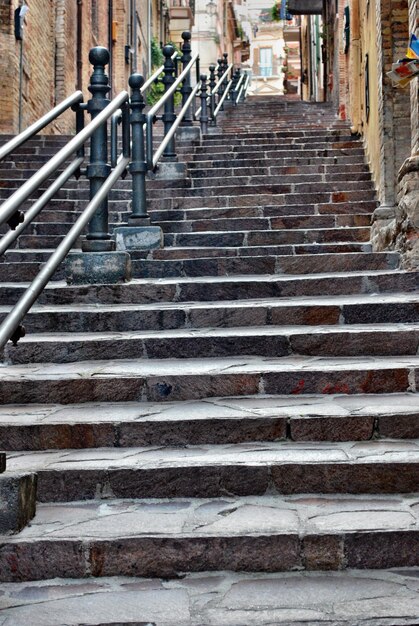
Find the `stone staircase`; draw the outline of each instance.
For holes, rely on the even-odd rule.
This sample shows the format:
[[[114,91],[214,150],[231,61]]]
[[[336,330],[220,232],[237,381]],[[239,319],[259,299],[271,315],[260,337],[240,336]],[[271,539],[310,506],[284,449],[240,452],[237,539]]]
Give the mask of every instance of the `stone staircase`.
[[[67,285],[60,270],[25,319],[27,335],[16,347],[7,345],[0,374],[0,449],[7,452],[6,475],[37,473],[37,515],[19,534],[0,536],[0,625],[131,624],[226,626],[321,624],[382,626],[419,623],[418,540],[419,302],[417,274],[400,269],[398,253],[373,253],[369,241],[370,219],[377,202],[361,145],[328,106],[263,97],[249,100],[239,114],[228,108],[219,127],[192,148],[181,144],[178,155],[189,165],[185,181],[149,181],[149,213],[165,234],[164,249],[133,252],[133,281],[118,285]],[[6,314],[87,201],[87,184],[70,181],[0,264],[0,319]],[[42,161],[60,138],[35,139],[3,166],[2,198]],[[125,180],[112,192],[110,211],[112,228],[125,220],[129,212],[129,180]]]

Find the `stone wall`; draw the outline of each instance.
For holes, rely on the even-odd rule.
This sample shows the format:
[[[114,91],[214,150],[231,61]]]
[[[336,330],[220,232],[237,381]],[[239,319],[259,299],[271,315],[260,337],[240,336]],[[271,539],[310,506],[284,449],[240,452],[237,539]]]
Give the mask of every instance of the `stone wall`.
[[[372,231],[372,241],[375,250],[393,249],[400,251],[402,258],[402,264],[406,269],[419,268],[419,165],[418,144],[419,140],[418,117],[418,79],[411,82],[411,89],[397,90],[393,89],[394,95],[392,99],[394,114],[395,143],[394,158],[394,168],[397,173],[397,179],[395,187],[395,207],[381,206],[375,213],[375,219]],[[417,0],[409,0],[409,31],[419,33],[418,22],[419,10],[417,4]],[[400,58],[405,53],[406,41],[400,41],[400,48],[394,52]],[[401,19],[401,11],[408,8],[397,6],[396,17]]]

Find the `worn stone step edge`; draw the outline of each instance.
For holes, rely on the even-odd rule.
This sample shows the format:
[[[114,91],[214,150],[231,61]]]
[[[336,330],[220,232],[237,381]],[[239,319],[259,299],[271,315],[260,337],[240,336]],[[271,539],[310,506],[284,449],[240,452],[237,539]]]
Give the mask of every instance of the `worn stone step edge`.
[[[419,387],[419,356],[333,357],[294,356],[276,358],[254,356],[181,359],[123,359],[111,361],[80,361],[76,363],[54,364],[43,363],[3,366],[0,370],[0,399],[10,404],[73,403],[75,397],[80,402],[103,401],[161,401],[194,400],[207,397],[277,394],[340,394],[416,392]]]
[[[370,441],[345,442],[299,441],[272,441],[199,445],[195,446],[166,447],[120,447],[8,452],[7,461],[10,471],[37,473],[37,502],[70,502],[81,500],[124,498],[213,498],[231,495],[248,496],[307,494],[411,494],[417,492],[417,477],[419,469],[419,443],[418,439],[404,440],[383,439]]]
[[[384,394],[380,396],[312,396],[300,398],[285,396],[237,397],[165,404],[162,408],[161,403],[91,403],[71,405],[40,405],[26,406],[4,405],[0,408],[0,438],[3,450],[12,451],[27,450],[79,449],[100,447],[169,446],[236,443],[264,441],[357,441],[375,439],[419,439],[419,399],[416,394]]]
[[[3,351],[4,362],[17,364],[45,362],[54,363],[68,363],[80,360],[102,360],[105,353],[112,354],[114,359],[121,358],[163,359],[175,356],[179,359],[192,358],[198,353],[203,357],[223,357],[245,355],[284,357],[295,355],[306,355],[327,357],[364,356],[399,356],[417,355],[419,348],[419,324],[399,324],[324,326],[265,326],[249,326],[222,328],[210,328],[137,331],[34,333],[20,340],[17,346],[7,344]]]

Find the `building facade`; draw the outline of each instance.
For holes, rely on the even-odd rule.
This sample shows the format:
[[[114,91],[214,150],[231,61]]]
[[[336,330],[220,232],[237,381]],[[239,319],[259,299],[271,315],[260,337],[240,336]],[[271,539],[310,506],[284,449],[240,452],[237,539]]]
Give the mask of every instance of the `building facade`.
[[[306,16],[303,20],[302,36],[303,42],[303,97],[307,99],[332,101],[339,118],[350,121],[352,133],[362,136],[377,193],[378,206],[373,217],[372,242],[375,250],[396,249],[403,253],[403,262],[406,267],[419,265],[419,250],[418,246],[419,218],[418,141],[419,137],[418,118],[418,78],[414,79],[409,86],[402,89],[395,87],[387,75],[393,63],[405,56],[411,33],[419,34],[418,9],[417,0],[324,0],[319,18],[322,23],[320,44],[316,47],[314,34],[314,16]],[[310,2],[299,0],[300,4],[311,6]]]

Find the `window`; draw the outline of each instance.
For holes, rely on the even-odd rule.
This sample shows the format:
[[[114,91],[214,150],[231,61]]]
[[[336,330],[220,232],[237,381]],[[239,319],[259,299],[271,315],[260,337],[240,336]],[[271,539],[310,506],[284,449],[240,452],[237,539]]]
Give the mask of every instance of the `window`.
[[[268,77],[272,75],[272,48],[260,48],[260,61],[259,65],[260,69],[260,75]]]

